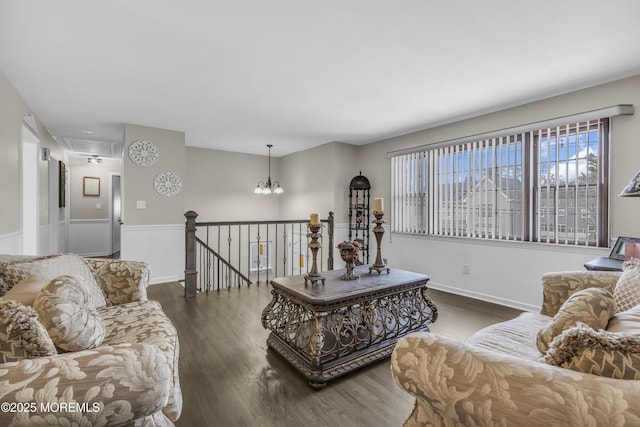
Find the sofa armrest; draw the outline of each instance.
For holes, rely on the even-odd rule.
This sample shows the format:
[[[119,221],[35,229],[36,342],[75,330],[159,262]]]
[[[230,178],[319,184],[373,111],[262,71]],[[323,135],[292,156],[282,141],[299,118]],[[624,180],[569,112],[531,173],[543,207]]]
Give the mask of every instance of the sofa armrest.
[[[95,425],[114,426],[126,424],[133,420],[151,415],[161,410],[168,400],[171,378],[170,365],[161,350],[150,344],[136,343],[99,347],[95,349],[40,358],[23,360],[0,365],[0,425]]]
[[[121,304],[141,300],[147,300],[147,287],[149,282],[150,270],[149,265],[143,262],[122,260],[96,259],[89,258],[84,260],[90,268],[99,284],[102,288],[108,301],[112,304]]]
[[[416,397],[415,409],[405,423],[406,426],[422,425],[449,426],[489,425],[564,426],[590,425],[607,426],[640,424],[640,408],[637,404],[640,394],[637,381],[612,379],[581,373],[472,346],[433,333],[416,333],[408,336],[399,341],[394,350],[391,361],[392,372],[397,385]]]
[[[542,278],[543,294],[543,304],[540,313],[549,316],[554,316],[566,299],[574,293],[583,289],[594,287],[603,288],[613,292],[619,276],[621,272],[605,271],[569,271],[565,272],[554,272],[544,274]]]

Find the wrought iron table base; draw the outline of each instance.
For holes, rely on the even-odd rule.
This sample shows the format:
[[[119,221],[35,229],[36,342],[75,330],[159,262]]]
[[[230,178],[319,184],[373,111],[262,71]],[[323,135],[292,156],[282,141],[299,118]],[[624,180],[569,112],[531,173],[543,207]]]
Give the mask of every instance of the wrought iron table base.
[[[353,281],[346,282],[339,279],[339,274],[344,271],[335,270],[327,272],[327,284],[322,287],[305,288],[302,276],[275,279],[271,282],[273,298],[262,314],[262,325],[272,331],[267,340],[268,346],[283,357],[304,376],[315,389],[324,387],[327,381],[389,356],[398,340],[409,333],[429,330],[428,325],[437,319],[437,308],[427,295],[427,276],[395,269],[388,275],[381,277],[364,273],[359,281],[361,292],[353,292]],[[312,296],[327,294],[324,298]],[[282,279],[284,285],[277,283]]]

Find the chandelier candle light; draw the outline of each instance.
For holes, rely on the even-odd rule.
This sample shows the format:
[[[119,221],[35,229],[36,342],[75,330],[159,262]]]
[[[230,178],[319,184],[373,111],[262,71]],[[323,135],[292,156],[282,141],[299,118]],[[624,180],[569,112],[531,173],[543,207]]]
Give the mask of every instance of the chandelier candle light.
[[[268,163],[268,177],[267,182],[259,181],[257,186],[254,191],[254,193],[259,194],[280,194],[284,192],[278,181],[271,181],[270,171],[271,157],[271,152],[272,144],[267,144],[269,152]]]
[[[388,273],[390,272],[390,268],[384,263],[381,254],[381,249],[382,239],[384,232],[384,228],[382,224],[384,223],[383,217],[384,215],[383,202],[383,198],[374,198],[374,209],[372,209],[372,213],[376,219],[374,221],[376,225],[373,229],[376,238],[377,246],[377,251],[375,263],[369,267],[369,274],[374,270],[380,274],[384,269]]]
[[[318,240],[321,236],[320,232],[322,225],[319,220],[319,215],[313,212],[310,216],[310,221],[307,228],[311,231],[306,235],[312,240],[308,245],[312,252],[312,265],[311,270],[308,274],[304,276],[305,282],[305,287],[309,281],[312,285],[318,282],[325,284],[325,278],[318,273],[317,262],[317,252],[321,246]]]

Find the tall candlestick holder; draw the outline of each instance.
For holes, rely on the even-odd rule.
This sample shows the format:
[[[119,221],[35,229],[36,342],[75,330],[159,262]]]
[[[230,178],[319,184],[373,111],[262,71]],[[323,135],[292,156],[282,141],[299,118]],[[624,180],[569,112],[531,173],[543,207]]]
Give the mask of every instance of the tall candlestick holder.
[[[382,224],[384,223],[383,217],[384,215],[384,211],[373,210],[372,213],[375,217],[375,226],[373,229],[376,238],[377,246],[377,251],[375,263],[369,267],[369,274],[374,270],[379,274],[384,270],[388,273],[390,272],[390,268],[384,263],[382,258],[381,251],[382,238],[384,233],[384,228]]]
[[[308,274],[304,276],[305,282],[305,287],[309,281],[312,285],[320,281],[324,285],[326,279],[318,273],[317,262],[317,253],[321,246],[318,240],[321,236],[320,232],[322,225],[320,224],[315,224],[309,223],[307,228],[311,231],[306,235],[312,240],[307,246],[311,249],[312,255],[312,265],[311,270]]]

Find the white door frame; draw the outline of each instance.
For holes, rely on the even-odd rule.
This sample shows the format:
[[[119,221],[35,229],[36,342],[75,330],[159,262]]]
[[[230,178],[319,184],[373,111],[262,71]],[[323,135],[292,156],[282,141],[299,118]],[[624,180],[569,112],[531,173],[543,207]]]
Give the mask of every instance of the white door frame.
[[[22,228],[22,254],[29,255],[35,255],[39,254],[39,186],[38,174],[39,148],[39,139],[23,124],[22,131]]]

